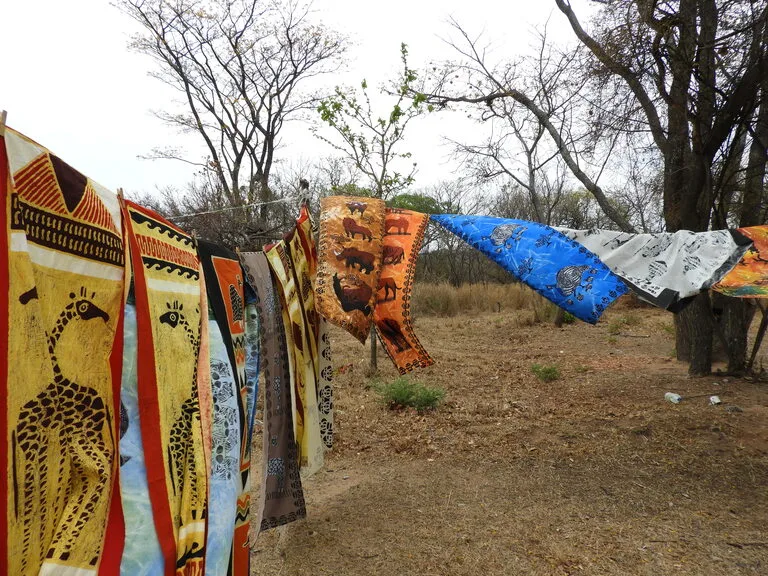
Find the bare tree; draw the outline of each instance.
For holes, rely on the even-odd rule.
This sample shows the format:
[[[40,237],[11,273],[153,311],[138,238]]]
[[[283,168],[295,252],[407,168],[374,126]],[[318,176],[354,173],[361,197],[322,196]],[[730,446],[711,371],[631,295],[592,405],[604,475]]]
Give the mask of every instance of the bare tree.
[[[293,0],[286,2],[255,0],[118,0],[117,5],[144,28],[144,33],[134,37],[131,46],[140,53],[150,56],[159,67],[151,75],[179,92],[185,112],[166,110],[155,112],[161,120],[178,129],[198,134],[204,143],[209,157],[203,160],[188,157],[177,149],[155,148],[148,157],[180,160],[197,166],[220,192],[228,207],[271,200],[269,182],[281,131],[286,122],[313,106],[317,100],[317,94],[301,90],[312,78],[336,70],[346,49],[346,40],[337,34],[311,22],[309,5]],[[264,219],[267,212],[263,209],[258,214]]]
[[[768,65],[768,4],[734,0],[595,0],[600,9],[587,33],[567,0],[554,0],[557,7],[566,16],[581,48],[564,55],[562,79],[572,93],[590,106],[585,112],[594,135],[592,143],[612,149],[622,138],[652,147],[662,161],[663,213],[667,231],[708,229],[716,188],[716,159],[727,157],[727,147],[740,141],[732,135],[741,125],[755,132],[756,112],[765,94],[760,85]],[[491,106],[498,100],[512,100],[526,107],[546,129],[569,168],[597,200],[603,210],[622,230],[632,231],[634,227],[613,207],[604,193],[576,162],[574,151],[567,138],[569,125],[547,112],[538,90],[532,90],[516,72],[515,65],[496,69],[485,66],[485,51],[456,25],[464,42],[457,49],[464,59],[463,69],[468,69],[468,84],[453,90],[446,75],[437,79],[434,90],[426,95],[429,102],[445,105],[462,102]],[[712,315],[708,295],[702,295],[676,317],[677,357],[690,361],[689,371],[695,375],[710,372],[713,330]],[[492,79],[492,85],[471,83],[476,76]],[[762,174],[757,161],[756,180]]]
[[[512,176],[500,145],[510,137],[517,140],[526,156],[527,174],[515,180],[529,192],[539,220],[543,221],[544,211],[535,192],[535,174],[556,156],[560,157],[571,172],[594,197],[607,216],[622,230],[633,231],[634,227],[612,203],[599,183],[616,139],[609,140],[601,161],[592,166],[588,160],[595,156],[595,141],[606,147],[603,139],[592,137],[589,130],[583,128],[576,112],[581,93],[589,82],[589,77],[571,73],[582,57],[581,51],[563,52],[557,51],[548,45],[546,30],[540,35],[538,55],[531,61],[491,62],[489,51],[479,37],[473,37],[455,21],[451,21],[453,29],[460,39],[448,42],[460,59],[432,69],[430,88],[426,91],[408,87],[412,94],[440,107],[455,103],[463,103],[482,106],[481,120],[504,120],[508,128],[498,137],[492,139],[482,148],[490,164]],[[548,138],[548,147],[543,145],[544,133]],[[482,151],[476,147],[472,152]]]

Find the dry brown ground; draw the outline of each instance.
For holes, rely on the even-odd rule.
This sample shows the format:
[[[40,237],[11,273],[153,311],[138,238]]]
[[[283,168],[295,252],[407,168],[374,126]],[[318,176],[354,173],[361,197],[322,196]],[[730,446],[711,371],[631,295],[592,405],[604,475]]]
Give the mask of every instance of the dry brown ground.
[[[597,574],[636,575],[768,574],[768,385],[740,379],[686,377],[686,367],[672,359],[671,315],[661,311],[610,311],[596,327],[578,323],[559,329],[547,325],[524,326],[526,312],[487,314],[462,318],[419,318],[415,329],[438,363],[415,376],[422,382],[447,389],[447,402],[435,413],[391,412],[381,405],[364,374],[368,350],[340,331],[335,331],[335,366],[352,365],[351,370],[336,377],[336,448],[328,456],[325,469],[304,483],[308,504],[308,519],[259,535],[253,554],[254,575],[396,575]],[[531,373],[531,363],[559,365],[561,378],[544,384]],[[611,336],[607,325],[626,314],[640,316],[640,323]],[[663,400],[667,390],[693,397],[676,406]],[[396,377],[387,359],[382,359],[382,379]],[[724,405],[708,406],[708,394],[720,394]]]

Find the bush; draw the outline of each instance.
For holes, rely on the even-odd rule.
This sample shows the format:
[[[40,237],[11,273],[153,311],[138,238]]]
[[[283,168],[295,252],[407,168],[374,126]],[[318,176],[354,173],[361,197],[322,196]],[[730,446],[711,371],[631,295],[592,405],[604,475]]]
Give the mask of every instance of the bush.
[[[549,382],[557,380],[560,376],[559,370],[556,365],[547,365],[533,364],[531,367],[531,371],[541,380],[544,382]]]
[[[434,387],[429,387],[405,377],[400,377],[393,381],[379,384],[373,387],[381,397],[385,405],[392,410],[402,409],[406,407],[412,407],[421,412],[436,409],[445,397],[445,392],[442,388]]]
[[[576,319],[574,315],[569,312],[565,311],[563,317],[563,324],[571,324],[575,323]]]

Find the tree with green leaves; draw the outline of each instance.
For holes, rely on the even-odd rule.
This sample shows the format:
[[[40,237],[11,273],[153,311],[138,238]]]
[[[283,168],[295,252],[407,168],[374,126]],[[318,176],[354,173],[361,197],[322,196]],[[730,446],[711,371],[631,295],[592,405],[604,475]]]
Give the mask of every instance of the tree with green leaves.
[[[411,98],[406,88],[418,82],[417,73],[408,67],[407,58],[408,53],[406,44],[401,44],[401,60],[403,65],[401,76],[394,84],[396,90],[388,93],[382,89],[380,96],[388,96],[394,100],[383,113],[374,110],[367,80],[362,80],[359,89],[336,87],[333,95],[321,100],[317,107],[321,124],[313,129],[316,136],[342,155],[359,173],[363,179],[362,186],[355,191],[365,195],[386,200],[404,192],[413,183],[417,165],[412,159],[411,153],[403,150],[406,130],[411,122],[432,106],[424,104],[424,97]],[[370,370],[373,374],[377,369],[376,336],[372,328]],[[329,127],[331,135],[326,136],[321,127]]]

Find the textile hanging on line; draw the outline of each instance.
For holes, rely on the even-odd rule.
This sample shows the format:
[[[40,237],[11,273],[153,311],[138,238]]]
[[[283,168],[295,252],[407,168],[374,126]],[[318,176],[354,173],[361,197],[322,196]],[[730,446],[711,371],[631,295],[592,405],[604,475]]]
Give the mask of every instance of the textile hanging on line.
[[[97,574],[101,560],[107,523],[120,499],[110,499],[115,484],[117,421],[122,350],[122,324],[125,266],[120,211],[117,196],[86,177],[43,148],[8,128],[0,142],[0,189],[2,200],[3,239],[0,284],[8,300],[3,303],[0,391],[3,399],[0,420],[4,437],[0,451],[5,468],[1,489],[5,519],[0,530],[0,573],[19,575],[64,573]],[[118,565],[108,559],[113,570]]]
[[[716,283],[711,288],[731,297],[768,297],[768,226],[756,226],[737,229],[735,232],[752,242],[735,266]]]
[[[165,575],[203,574],[207,513],[207,470],[198,379],[201,346],[207,348],[207,334],[201,330],[201,311],[207,311],[206,291],[201,290],[200,266],[193,239],[185,233],[153,212],[127,201],[123,212],[129,236],[134,279],[137,321],[137,352],[141,361],[138,366],[137,382],[141,427],[150,497],[157,534],[164,557]],[[208,365],[206,354],[202,361]]]
[[[321,435],[318,399],[319,366],[318,347],[319,327],[310,272],[310,260],[315,259],[311,233],[311,223],[307,209],[304,205],[294,228],[279,242],[271,246],[265,253],[284,304],[283,317],[288,338],[288,356],[291,375],[295,438],[299,449],[300,465],[303,474],[311,475],[322,467],[324,458],[324,445]]]
[[[709,288],[735,265],[751,242],[739,234],[734,234],[727,230],[704,232],[678,231],[674,233],[638,234],[595,229],[577,230],[557,228],[566,236],[582,245],[595,254],[616,274],[623,279],[640,298],[659,307],[677,312],[689,302],[691,297]]]
[[[489,257],[547,299],[580,319],[594,324],[610,304],[628,290],[624,283],[602,263],[599,258],[584,247],[549,226],[526,221],[485,216],[459,215],[432,215],[432,219]]]
[[[125,308],[123,365],[121,395],[119,444],[120,452],[120,493],[124,515],[125,529],[125,545],[121,560],[120,573],[124,576],[163,574],[164,562],[154,523],[147,479],[141,428],[137,381],[137,327],[135,303],[131,293]]]
[[[260,503],[258,526],[261,531],[289,523],[306,516],[306,510],[298,464],[298,451],[294,438],[287,344],[279,297],[274,286],[266,256],[260,252],[249,252],[240,254],[249,285],[254,289],[261,330],[261,361],[264,374],[264,422]]]
[[[410,318],[410,301],[418,254],[429,219],[429,215],[404,210],[387,208],[384,229],[382,264],[382,270],[378,285],[377,301],[373,317],[377,332],[387,353],[402,375],[418,367],[426,367],[432,365],[434,361],[421,345],[413,330]]]
[[[248,543],[250,495],[250,460],[251,454],[247,424],[253,419],[248,409],[255,409],[255,399],[250,397],[246,379],[246,328],[244,286],[244,276],[238,256],[234,252],[210,242],[199,240],[198,251],[204,273],[209,301],[228,359],[230,373],[234,379],[236,395],[230,399],[226,372],[219,362],[214,369],[213,347],[211,350],[211,379],[213,395],[213,410],[214,442],[211,475],[211,480],[223,485],[235,481],[237,497],[232,513],[237,512],[237,522],[229,528],[234,530],[234,540],[231,532],[226,538],[231,546],[231,560],[228,572],[215,571],[207,562],[206,572],[212,574],[249,575],[250,569]],[[237,457],[237,470],[234,474],[230,473],[227,453],[236,446],[239,453]],[[216,538],[209,529],[208,541],[213,542]],[[234,402],[235,412],[230,412],[229,402]],[[210,492],[212,499],[215,491],[212,486]],[[221,543],[220,539],[216,541],[217,550]]]
[[[328,321],[346,330],[364,344],[369,333],[380,273],[385,206],[382,200],[370,198],[335,196],[321,199],[318,270],[316,280],[317,310]]]
[[[212,576],[229,574],[233,551],[240,484],[239,478],[240,464],[239,388],[220,326],[214,315],[209,315],[209,348],[213,410],[212,423],[212,444],[209,483],[209,514],[206,550],[205,573]]]

